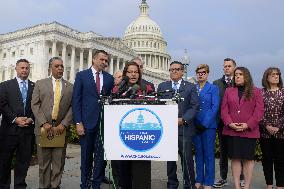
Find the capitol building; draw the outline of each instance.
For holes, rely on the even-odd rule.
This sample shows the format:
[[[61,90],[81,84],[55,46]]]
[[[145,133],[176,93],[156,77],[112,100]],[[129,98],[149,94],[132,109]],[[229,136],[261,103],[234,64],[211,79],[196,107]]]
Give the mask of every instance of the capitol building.
[[[171,57],[167,52],[167,44],[163,37],[160,27],[149,17],[148,12],[149,7],[146,2],[146,0],[142,0],[140,7],[140,14],[126,29],[123,38],[113,37],[106,37],[94,32],[81,32],[57,22],[45,23],[22,29],[12,32],[4,34],[0,34],[0,82],[16,77],[15,64],[18,59],[25,58],[31,62],[30,80],[35,81],[44,78],[48,76],[48,61],[51,57],[58,56],[62,57],[65,68],[64,78],[74,83],[76,73],[90,67],[92,63],[92,57],[94,52],[99,49],[104,50],[110,54],[109,71],[112,75],[116,70],[122,70],[126,62],[138,56],[145,62],[144,67],[144,78],[152,82],[156,85],[165,80],[169,79],[169,75],[168,70]]]

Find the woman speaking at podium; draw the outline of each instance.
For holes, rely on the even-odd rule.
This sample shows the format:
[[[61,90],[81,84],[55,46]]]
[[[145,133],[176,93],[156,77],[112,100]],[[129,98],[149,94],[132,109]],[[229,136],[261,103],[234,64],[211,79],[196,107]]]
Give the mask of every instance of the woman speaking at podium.
[[[123,189],[151,189],[151,161],[131,160],[122,160],[120,161],[112,161],[113,171],[114,172],[116,171],[118,175],[118,182],[119,186]],[[125,66],[123,70],[123,79],[119,86],[115,86],[112,91],[114,97],[119,98],[141,99],[155,91],[150,85],[142,82],[142,73],[137,63],[133,61],[129,61]]]

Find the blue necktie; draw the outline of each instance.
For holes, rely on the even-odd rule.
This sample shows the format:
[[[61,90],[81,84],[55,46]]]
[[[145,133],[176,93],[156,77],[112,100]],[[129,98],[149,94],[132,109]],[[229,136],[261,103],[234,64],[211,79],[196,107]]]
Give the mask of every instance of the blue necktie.
[[[26,103],[27,93],[27,89],[26,82],[25,81],[21,81],[21,87],[20,87],[22,98],[24,105],[24,107],[26,107]]]
[[[175,92],[176,94],[178,89],[178,88],[177,84],[178,86],[178,82],[174,82],[173,85],[173,89]]]

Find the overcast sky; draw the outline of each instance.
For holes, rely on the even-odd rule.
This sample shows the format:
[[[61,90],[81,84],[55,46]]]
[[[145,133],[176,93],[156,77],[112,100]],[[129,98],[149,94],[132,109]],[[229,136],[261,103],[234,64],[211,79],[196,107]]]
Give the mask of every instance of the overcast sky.
[[[240,66],[245,66],[249,68],[253,76],[256,85],[260,86],[260,80],[265,69],[270,66],[277,66],[284,72],[284,0],[162,0],[146,0],[150,8],[149,13],[151,17],[160,27],[168,44],[168,52],[172,56],[172,60],[181,60],[183,56],[185,47],[187,49],[190,57],[190,75],[194,75],[194,70],[198,64],[203,63],[209,64],[211,69],[210,78],[211,81],[218,78],[222,75],[222,69],[223,59],[227,57],[234,58]],[[56,21],[72,28],[83,32],[92,31],[107,36],[122,37],[126,28],[135,18],[139,16],[139,7],[141,0],[31,0],[0,0],[0,33],[5,33],[42,23],[47,23]]]

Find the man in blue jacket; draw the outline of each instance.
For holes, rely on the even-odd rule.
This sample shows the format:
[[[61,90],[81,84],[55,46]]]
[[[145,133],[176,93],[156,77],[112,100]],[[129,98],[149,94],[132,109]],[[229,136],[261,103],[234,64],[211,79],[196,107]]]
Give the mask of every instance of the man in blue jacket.
[[[83,189],[88,188],[90,168],[94,165],[93,170],[93,176],[92,189],[99,189],[104,176],[103,152],[102,129],[102,106],[100,102],[100,95],[110,95],[114,82],[113,76],[103,70],[110,59],[108,53],[103,50],[99,50],[94,53],[92,61],[92,67],[86,70],[77,73],[74,85],[72,105],[73,113],[73,117],[76,124],[76,128],[77,132],[80,137],[81,153],[81,188]]]
[[[194,134],[195,129],[193,124],[193,120],[198,110],[199,105],[199,101],[197,91],[193,83],[191,83],[182,79],[184,72],[184,66],[181,62],[175,61],[170,64],[169,73],[170,71],[170,80],[162,83],[158,86],[157,92],[162,94],[161,98],[166,99],[170,99],[174,97],[177,92],[184,100],[178,103],[178,122],[176,126],[178,125],[178,151],[181,158],[183,169],[184,189],[194,189],[195,183],[194,164],[192,154],[192,137]],[[176,162],[170,160],[167,164],[167,174],[168,178],[167,189],[177,189],[179,184],[176,173],[177,169]]]

